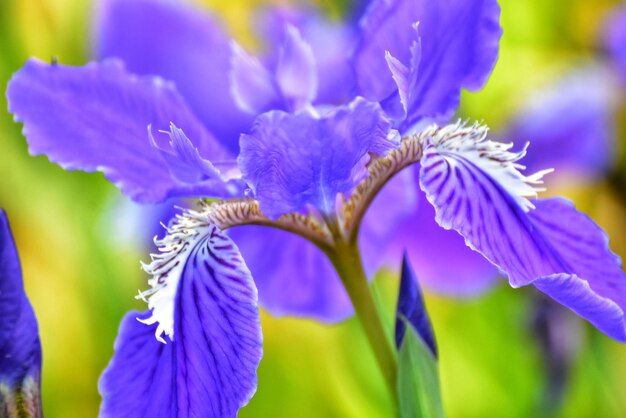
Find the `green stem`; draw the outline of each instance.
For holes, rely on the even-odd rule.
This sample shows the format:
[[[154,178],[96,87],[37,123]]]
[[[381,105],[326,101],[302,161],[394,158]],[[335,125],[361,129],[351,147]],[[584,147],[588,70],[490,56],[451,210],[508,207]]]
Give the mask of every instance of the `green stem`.
[[[395,404],[396,396],[397,356],[390,338],[385,331],[381,314],[373,298],[366,275],[363,268],[357,244],[351,244],[343,240],[337,240],[334,252],[329,255],[345,287],[372,348],[379,366]]]

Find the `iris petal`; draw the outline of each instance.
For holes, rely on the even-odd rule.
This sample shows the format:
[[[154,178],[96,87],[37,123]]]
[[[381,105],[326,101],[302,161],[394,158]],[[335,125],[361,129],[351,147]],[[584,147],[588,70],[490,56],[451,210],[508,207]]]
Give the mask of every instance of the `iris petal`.
[[[99,58],[120,58],[129,70],[136,74],[160,76],[175,83],[178,90],[194,112],[209,130],[233,153],[237,153],[239,134],[251,127],[252,117],[239,109],[230,93],[229,75],[230,53],[230,39],[217,19],[198,7],[183,1],[137,0],[106,0],[101,2],[96,33],[96,45]],[[181,121],[171,120],[188,131]]]
[[[29,60],[23,68],[15,74],[9,84],[7,94],[10,111],[15,115],[15,119],[24,123],[24,132],[32,154],[44,154],[64,168],[88,171],[101,171],[126,194],[137,201],[153,203],[162,201],[170,197],[224,195],[223,184],[203,181],[188,183],[180,180],[171,171],[158,150],[151,145],[146,128],[149,124],[158,129],[167,129],[173,121],[188,134],[201,156],[212,161],[232,160],[232,156],[198,121],[172,85],[158,78],[138,77],[127,73],[119,61],[108,61],[80,67],[49,65],[37,60]]]
[[[465,297],[478,294],[491,288],[497,283],[498,275],[497,269],[483,257],[466,246],[462,237],[456,232],[443,229],[436,223],[434,209],[427,200],[425,195],[417,186],[418,182],[417,177],[411,185],[399,184],[397,179],[393,179],[383,190],[402,187],[404,189],[411,186],[418,189],[413,204],[409,206],[410,212],[403,216],[392,237],[387,240],[388,244],[385,253],[385,262],[392,266],[398,266],[405,251],[423,287],[433,292],[450,296]],[[413,181],[413,167],[406,169]],[[373,205],[377,204],[378,196]],[[383,206],[385,202],[378,203]]]
[[[123,319],[115,346],[115,355],[100,381],[99,388],[103,398],[101,416],[120,416],[235,417],[238,410],[246,404],[255,392],[257,383],[256,370],[262,355],[262,340],[256,288],[249,272],[237,248],[231,240],[213,225],[202,226],[194,238],[187,237],[186,258],[177,260],[182,267],[169,272],[164,288],[156,292],[149,300],[154,311],[142,314],[130,313]],[[171,329],[163,331],[164,311],[172,315]],[[171,339],[165,344],[155,340],[155,333],[160,339],[164,331]],[[155,305],[171,303],[173,312]],[[165,297],[157,298],[160,292]],[[174,291],[166,290],[169,285]],[[179,275],[175,281],[173,274]],[[171,296],[172,300],[163,300]]]
[[[252,115],[256,115],[269,110],[282,107],[281,97],[273,76],[266,68],[260,60],[249,54],[238,44],[233,42],[231,46],[232,50],[230,73],[231,92],[236,102],[240,109]]]
[[[0,210],[0,315],[1,319],[0,324],[0,416],[18,416],[41,417],[40,383],[41,375],[41,348],[36,317],[30,303],[24,291],[20,264],[6,214],[3,210]]]
[[[229,234],[238,245],[255,279],[259,292],[260,304],[273,315],[280,316],[285,315],[310,318],[329,323],[341,321],[353,313],[353,309],[347,294],[335,270],[325,254],[311,243],[300,237],[283,231],[257,226],[239,226],[229,230]]]
[[[289,110],[296,112],[311,104],[315,98],[317,93],[317,76],[315,59],[311,46],[303,40],[298,29],[292,26],[287,26],[285,33],[285,37],[279,55],[276,71],[276,79],[283,96],[289,105]]]
[[[333,211],[337,194],[351,189],[364,175],[366,158],[369,151],[380,152],[395,145],[388,137],[390,125],[377,104],[357,98],[350,105],[339,107],[320,117],[307,109],[294,115],[279,111],[268,112],[257,118],[252,133],[241,137],[241,152],[238,159],[244,178],[254,191],[263,211],[267,216],[275,218],[284,213],[301,211],[309,204],[328,214]]]
[[[602,331],[620,341],[626,340],[623,311],[626,307],[626,274],[622,271],[620,259],[610,251],[606,234],[585,215],[577,211],[571,203],[563,199],[527,200],[537,189],[533,186],[539,182],[540,175],[526,177],[519,173],[516,161],[523,155],[510,153],[500,144],[465,135],[461,135],[446,141],[432,141],[424,152],[419,183],[436,210],[436,220],[442,227],[459,231],[469,246],[482,254],[506,274],[512,286],[516,287],[536,283],[538,288],[587,319]]]
[[[497,58],[499,40],[502,32],[499,23],[500,8],[495,0],[450,0],[446,1],[404,0],[375,0],[370,6],[362,22],[361,40],[354,56],[354,64],[360,94],[369,99],[383,101],[398,91],[385,58],[387,52],[409,69],[415,65],[415,22],[419,23],[419,30],[421,41],[421,57],[418,68],[412,68],[413,72],[420,71],[410,95],[413,99],[406,120],[400,127],[405,130],[423,118],[444,120],[451,116],[458,106],[461,88],[476,90],[482,87],[490,73]]]

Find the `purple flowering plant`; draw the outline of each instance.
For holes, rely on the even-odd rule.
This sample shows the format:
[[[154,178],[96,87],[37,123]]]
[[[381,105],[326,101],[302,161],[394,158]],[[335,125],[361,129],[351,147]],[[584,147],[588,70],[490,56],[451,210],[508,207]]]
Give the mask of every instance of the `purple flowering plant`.
[[[408,370],[413,352],[434,359],[416,367],[432,379],[420,406],[423,416],[440,416],[435,368],[436,345],[411,265],[424,285],[444,293],[467,294],[489,287],[500,271],[514,288],[531,285],[584,318],[611,338],[625,342],[626,277],[618,257],[610,251],[606,234],[570,202],[561,198],[539,199],[545,168],[526,175],[521,161],[528,147],[512,152],[512,145],[490,139],[488,128],[478,123],[450,122],[459,104],[461,89],[476,91],[485,84],[496,62],[500,37],[499,6],[495,0],[372,0],[361,17],[335,22],[313,8],[269,8],[258,11],[256,32],[262,43],[257,56],[234,41],[216,18],[185,2],[162,0],[103,0],[97,12],[96,39],[97,60],[80,68],[31,59],[11,80],[7,92],[10,110],[21,123],[32,154],[42,154],[68,170],[100,171],[130,198],[152,205],[173,198],[199,198],[197,207],[174,217],[156,243],[159,251],[142,267],[150,276],[147,289],[137,296],[148,303],[146,312],[131,312],[122,320],[113,358],[100,380],[101,416],[235,416],[256,391],[256,370],[263,354],[259,304],[273,314],[309,317],[332,324],[356,312],[401,415],[417,415],[406,392],[423,393]],[[398,266],[403,259],[395,339],[394,343],[368,283],[381,266]]]

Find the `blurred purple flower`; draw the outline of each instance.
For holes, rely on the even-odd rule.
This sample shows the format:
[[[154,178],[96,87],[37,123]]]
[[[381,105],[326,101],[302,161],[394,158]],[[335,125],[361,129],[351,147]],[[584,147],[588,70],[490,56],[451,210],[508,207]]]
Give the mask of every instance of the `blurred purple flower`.
[[[610,71],[599,64],[579,68],[567,74],[551,85],[546,86],[530,95],[503,133],[502,138],[514,138],[521,142],[531,141],[530,152],[524,160],[524,164],[530,172],[545,167],[553,167],[559,175],[559,178],[572,177],[578,180],[585,179],[592,180],[607,173],[611,168],[615,154],[615,112],[619,85]]]
[[[626,83],[626,6],[620,6],[610,12],[604,25],[603,41],[609,55],[616,67],[619,73],[622,78],[622,82]]]
[[[21,267],[6,213],[0,209],[0,315],[1,319],[0,324],[0,415],[4,417],[16,417],[20,416],[37,417],[42,417],[40,390],[41,380],[41,348],[36,317],[23,288]]]

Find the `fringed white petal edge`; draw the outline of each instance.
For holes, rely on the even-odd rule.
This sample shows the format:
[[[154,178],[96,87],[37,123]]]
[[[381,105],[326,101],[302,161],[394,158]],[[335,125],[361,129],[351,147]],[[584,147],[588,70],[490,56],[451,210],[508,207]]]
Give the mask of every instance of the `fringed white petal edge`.
[[[149,318],[139,321],[149,325],[159,323],[154,335],[159,342],[166,343],[163,333],[174,342],[174,312],[177,290],[189,255],[196,245],[213,227],[205,213],[198,211],[189,210],[181,215],[177,215],[171,226],[166,227],[167,233],[163,239],[154,239],[159,252],[151,255],[151,263],[142,263],[142,269],[152,276],[148,283],[151,288],[138,294],[137,298],[146,301],[152,314]]]
[[[555,170],[551,169],[542,170],[527,176],[520,171],[527,168],[523,165],[518,163],[526,154],[529,142],[519,152],[511,152],[514,143],[505,143],[497,142],[487,139],[489,130],[487,126],[476,123],[469,125],[464,121],[459,120],[457,123],[448,125],[441,128],[434,125],[429,127],[419,134],[424,150],[424,157],[427,158],[429,154],[434,153],[445,156],[450,154],[455,157],[446,159],[450,165],[458,164],[455,158],[461,158],[476,166],[490,176],[502,186],[526,213],[535,207],[528,198],[537,197],[539,192],[546,191],[543,187],[543,176]]]

